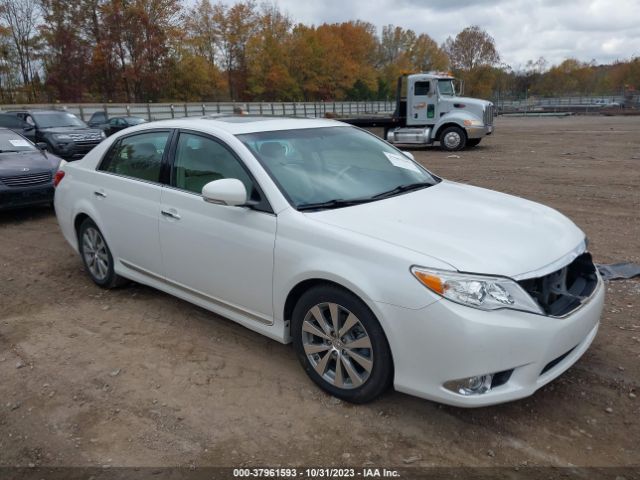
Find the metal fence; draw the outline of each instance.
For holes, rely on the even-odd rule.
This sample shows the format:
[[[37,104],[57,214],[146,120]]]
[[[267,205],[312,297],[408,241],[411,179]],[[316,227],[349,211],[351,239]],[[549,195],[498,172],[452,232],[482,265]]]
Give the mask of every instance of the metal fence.
[[[625,106],[640,106],[640,95],[636,95],[626,98],[622,95],[587,95],[583,96],[545,97],[533,96],[523,99],[496,98],[493,100],[500,113],[508,113],[514,111],[524,111],[535,112],[536,110],[543,111],[575,111],[587,113],[596,112],[604,108],[622,108]]]
[[[150,121],[186,117],[198,117],[217,114],[233,114],[238,107],[248,114],[275,116],[313,117],[324,117],[328,114],[343,117],[382,114],[392,114],[395,108],[395,102],[389,101],[362,101],[358,102],[263,102],[240,103],[234,102],[196,103],[146,103],[124,104],[58,104],[4,105],[0,106],[0,110],[5,111],[23,109],[62,108],[71,113],[75,114],[85,121],[89,120],[93,113],[101,111],[106,113],[108,117],[135,116],[144,118]]]
[[[185,117],[197,117],[218,114],[233,114],[236,109],[241,108],[245,113],[272,116],[319,117],[327,116],[348,117],[375,115],[391,115],[395,109],[395,100],[381,101],[323,102],[249,102],[163,103],[101,104],[97,103],[85,104],[70,103],[62,104],[0,105],[0,111],[5,111],[21,109],[62,108],[78,116],[85,121],[89,120],[94,112],[104,111],[108,117],[131,116],[143,117],[149,121]],[[640,108],[640,94],[626,99],[621,95],[588,96],[540,97],[533,96],[523,99],[496,97],[492,99],[499,113],[548,111],[571,111],[579,113],[594,113],[603,108],[613,108],[632,105]]]

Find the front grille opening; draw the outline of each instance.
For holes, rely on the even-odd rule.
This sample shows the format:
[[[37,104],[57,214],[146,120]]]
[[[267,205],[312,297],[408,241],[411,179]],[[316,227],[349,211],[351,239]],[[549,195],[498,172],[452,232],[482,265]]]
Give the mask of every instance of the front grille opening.
[[[43,184],[52,181],[52,176],[50,172],[43,172],[39,173],[21,175],[9,176],[0,178],[1,182],[10,187],[20,187]]]
[[[563,316],[578,308],[586,298],[592,294],[597,285],[597,278],[596,269],[590,253],[586,252],[579,256],[567,266],[550,274],[537,278],[523,280],[518,282],[522,287],[540,306],[547,315],[554,316]]]
[[[563,354],[550,362],[543,368],[540,374],[540,376],[541,376],[553,368],[557,365],[569,355],[575,348],[574,346],[573,348]]]

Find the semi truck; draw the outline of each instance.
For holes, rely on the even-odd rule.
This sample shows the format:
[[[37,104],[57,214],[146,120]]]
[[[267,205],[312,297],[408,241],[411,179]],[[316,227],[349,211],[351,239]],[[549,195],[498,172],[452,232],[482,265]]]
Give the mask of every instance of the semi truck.
[[[494,109],[493,103],[483,100],[458,96],[454,77],[450,73],[436,72],[403,75],[398,78],[396,94],[396,105],[394,114],[390,117],[347,118],[340,121],[364,128],[384,128],[384,138],[392,144],[413,145],[428,145],[438,142],[441,148],[448,151],[454,151],[477,146],[484,137],[493,133]]]

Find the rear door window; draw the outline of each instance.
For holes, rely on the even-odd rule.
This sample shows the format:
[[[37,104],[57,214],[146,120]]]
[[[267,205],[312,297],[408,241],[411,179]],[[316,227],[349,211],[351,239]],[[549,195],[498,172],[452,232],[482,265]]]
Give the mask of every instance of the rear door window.
[[[99,170],[151,182],[159,182],[163,157],[172,131],[154,131],[128,136],[116,142],[105,159],[100,166]]]

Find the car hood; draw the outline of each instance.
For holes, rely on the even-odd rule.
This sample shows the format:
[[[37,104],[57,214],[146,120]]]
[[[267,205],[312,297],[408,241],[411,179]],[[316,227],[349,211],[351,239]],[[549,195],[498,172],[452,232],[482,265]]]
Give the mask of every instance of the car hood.
[[[453,104],[457,104],[461,103],[466,105],[479,107],[484,108],[492,103],[490,101],[474,98],[468,97],[464,97],[454,96],[452,97],[443,97],[442,100],[443,102]]]
[[[48,128],[43,128],[39,130],[44,133],[59,134],[79,133],[84,134],[89,134],[94,133],[101,134],[103,131],[97,128],[79,127],[52,127]]]
[[[48,171],[57,168],[61,159],[48,153],[45,155],[37,150],[33,152],[15,153],[6,153],[0,154],[0,176],[22,175],[30,173],[35,173],[43,171]],[[26,167],[30,170],[25,171]]]
[[[555,210],[537,203],[502,193],[447,181],[443,181],[432,187],[378,201],[355,206],[305,214],[309,218],[364,235],[441,260],[460,271],[526,278],[528,273],[549,267],[566,256],[584,242],[584,233],[566,217]]]

